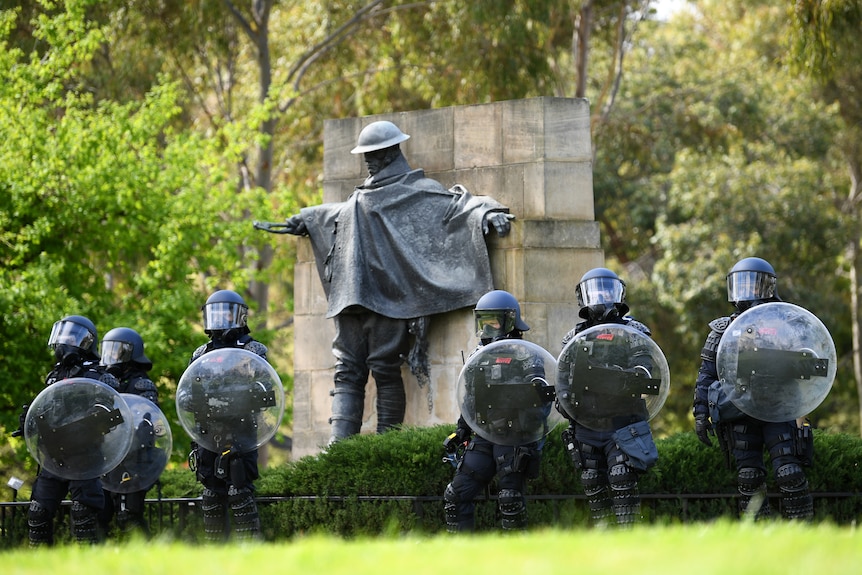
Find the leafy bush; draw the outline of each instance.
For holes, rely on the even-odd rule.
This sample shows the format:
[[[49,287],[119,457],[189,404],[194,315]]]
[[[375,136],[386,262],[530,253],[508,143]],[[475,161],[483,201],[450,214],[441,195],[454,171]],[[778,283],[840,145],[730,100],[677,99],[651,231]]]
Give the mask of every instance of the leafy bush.
[[[350,537],[385,533],[415,531],[432,533],[444,530],[442,493],[455,472],[453,466],[443,462],[443,443],[452,426],[439,426],[427,428],[408,428],[379,435],[359,435],[337,442],[322,453],[264,469],[256,484],[266,538],[275,539],[306,533],[331,533]],[[736,516],[736,473],[728,468],[717,444],[710,449],[700,443],[694,433],[687,432],[656,440],[660,456],[657,465],[641,476],[639,484],[645,520],[656,523],[703,521]],[[859,437],[815,431],[815,462],[806,472],[815,500],[815,518],[840,523],[852,523],[862,514],[862,499],[846,495],[862,493],[862,441]],[[560,428],[548,435],[539,476],[528,483],[528,510],[531,526],[588,526],[589,513],[578,476],[559,438]],[[161,478],[162,497],[197,497],[201,489],[188,469],[166,471]],[[477,504],[477,528],[496,529],[499,524],[496,507],[494,484]],[[780,502],[771,472],[767,486],[778,510]]]

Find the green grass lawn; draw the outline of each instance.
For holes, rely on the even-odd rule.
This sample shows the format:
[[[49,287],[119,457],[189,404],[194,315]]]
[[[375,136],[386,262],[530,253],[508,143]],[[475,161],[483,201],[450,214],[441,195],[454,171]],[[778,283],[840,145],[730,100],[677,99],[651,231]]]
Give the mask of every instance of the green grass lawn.
[[[49,549],[20,549],[0,553],[4,574],[94,575],[98,574],[159,575],[185,574],[206,575],[300,573],[311,575],[347,574],[352,575],[402,573],[411,575],[430,574],[508,575],[521,574],[613,575],[631,573],[678,575],[859,574],[862,570],[862,533],[856,528],[826,524],[812,525],[771,522],[758,524],[722,521],[717,523],[664,526],[641,526],[629,531],[569,530],[534,531],[522,534],[490,533],[472,536],[391,536],[348,540],[322,535],[298,537],[287,543],[231,544],[216,546],[194,546],[163,541],[110,544],[87,548],[71,545]]]

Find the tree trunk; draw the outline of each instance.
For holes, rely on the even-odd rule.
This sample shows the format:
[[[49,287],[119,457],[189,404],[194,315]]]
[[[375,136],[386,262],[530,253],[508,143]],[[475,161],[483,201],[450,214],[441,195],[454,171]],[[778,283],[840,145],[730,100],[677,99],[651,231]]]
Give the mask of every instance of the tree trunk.
[[[862,399],[862,355],[860,355],[860,334],[862,334],[862,318],[860,318],[860,285],[860,278],[862,278],[862,260],[860,246],[860,237],[858,229],[858,225],[854,225],[854,230],[848,245],[848,255],[851,262],[850,274],[851,290],[852,349],[853,361],[853,371],[858,395]],[[862,434],[862,400],[858,405],[860,416],[860,434]]]
[[[853,358],[853,370],[859,401],[858,407],[860,416],[860,435],[862,435],[862,310],[860,310],[860,294],[862,294],[862,252],[859,213],[857,200],[862,189],[860,163],[850,159],[851,186],[847,211],[852,223],[852,229],[848,244],[848,258],[851,263],[850,275],[851,289],[852,352]]]
[[[593,21],[593,0],[586,0],[583,4],[575,22],[575,41],[573,42],[574,58],[576,65],[576,81],[575,98],[584,98],[586,93],[587,74],[589,54],[590,38]]]

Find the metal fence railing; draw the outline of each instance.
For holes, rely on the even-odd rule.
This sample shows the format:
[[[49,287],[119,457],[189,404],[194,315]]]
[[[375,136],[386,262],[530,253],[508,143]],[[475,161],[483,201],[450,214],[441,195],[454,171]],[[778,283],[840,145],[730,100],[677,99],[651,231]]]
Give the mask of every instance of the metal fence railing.
[[[146,500],[146,520],[154,535],[170,531],[183,533],[192,521],[200,521],[200,497],[188,498],[160,498]],[[443,496],[313,496],[274,497],[257,497],[257,503],[262,506],[291,501],[362,502],[378,502],[405,501],[413,503],[413,512],[419,515],[423,514],[423,505],[427,503],[438,503],[442,510]],[[0,549],[23,545],[28,539],[27,520],[29,501],[0,502]],[[678,519],[684,522],[689,520],[689,508],[692,502],[707,500],[719,501],[731,508],[736,495],[732,493],[714,494],[640,494],[645,507],[655,508],[663,503],[672,504],[678,509]],[[818,500],[855,500],[854,508],[860,508],[860,519],[862,516],[862,493],[842,492],[814,492],[815,508]],[[528,501],[546,501],[555,505],[561,502],[586,499],[583,494],[537,494],[527,496]],[[54,524],[62,524],[67,532],[71,531],[70,515],[71,501],[64,500]],[[767,496],[777,511],[780,501],[780,494],[770,492]],[[496,496],[486,495],[481,501],[496,502]]]

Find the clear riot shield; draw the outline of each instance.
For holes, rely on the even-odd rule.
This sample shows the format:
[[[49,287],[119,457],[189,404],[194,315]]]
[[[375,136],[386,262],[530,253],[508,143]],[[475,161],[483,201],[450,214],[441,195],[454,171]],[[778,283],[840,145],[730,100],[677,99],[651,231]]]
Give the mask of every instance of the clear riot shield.
[[[837,358],[834,343],[828,330],[818,318],[804,308],[785,302],[772,302],[755,306],[740,314],[725,331],[718,345],[716,363],[722,391],[733,404],[744,413],[759,420],[773,422],[789,421],[808,414],[821,404],[830,391],[837,369]]]
[[[257,354],[239,348],[221,348],[204,354],[191,363],[181,377],[176,391],[176,406],[181,425],[193,440],[209,451],[220,453],[230,449],[240,452],[253,451],[268,441],[276,433],[284,412],[284,391],[279,376],[271,365]]]
[[[472,429],[484,439],[502,445],[523,445],[538,441],[563,420],[553,407],[556,363],[552,355],[538,345],[520,339],[507,339],[493,342],[478,349],[470,356],[460,373],[456,393],[462,416]]]
[[[669,394],[670,380],[668,363],[660,348],[649,336],[634,328],[621,324],[602,324],[584,330],[567,343],[558,358],[557,393],[559,404],[571,418],[581,425],[597,431],[614,431],[639,419],[650,420],[661,410]]]
[[[28,450],[43,468],[59,477],[71,480],[80,480],[97,478],[116,466],[129,453],[132,437],[132,415],[129,407],[118,392],[106,384],[90,378],[69,378],[45,387],[34,400],[29,409],[25,420],[24,435]]]
[[[172,450],[172,433],[167,419],[159,407],[149,400],[141,396],[133,394],[120,394],[132,412],[132,441],[129,451],[125,457],[117,466],[102,477],[102,483],[105,490],[116,493],[131,493],[149,489],[158,480],[168,461]]]

